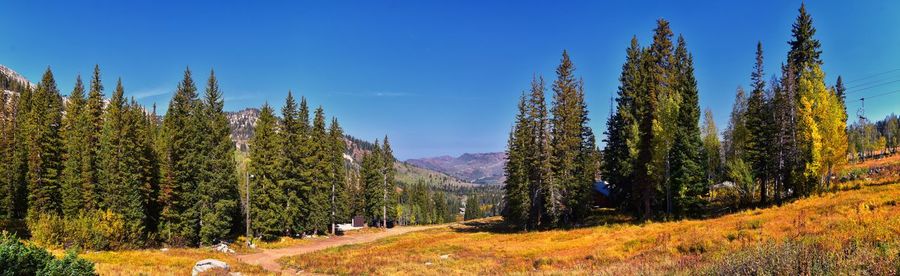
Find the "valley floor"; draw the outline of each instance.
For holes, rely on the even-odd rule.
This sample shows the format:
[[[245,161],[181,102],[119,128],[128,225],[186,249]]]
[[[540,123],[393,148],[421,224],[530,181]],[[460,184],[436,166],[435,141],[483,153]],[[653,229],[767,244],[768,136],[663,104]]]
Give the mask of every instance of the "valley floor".
[[[640,223],[618,222],[581,229],[528,232],[507,231],[499,217],[410,233],[365,244],[344,246],[298,256],[282,258],[280,262],[286,267],[309,272],[335,274],[498,274],[521,273],[607,274],[619,275],[672,273],[681,274],[750,274],[760,270],[778,273],[801,274],[828,272],[840,274],[900,274],[900,188],[895,171],[887,179],[867,180],[844,191],[805,198],[781,206],[748,210],[711,219]]]

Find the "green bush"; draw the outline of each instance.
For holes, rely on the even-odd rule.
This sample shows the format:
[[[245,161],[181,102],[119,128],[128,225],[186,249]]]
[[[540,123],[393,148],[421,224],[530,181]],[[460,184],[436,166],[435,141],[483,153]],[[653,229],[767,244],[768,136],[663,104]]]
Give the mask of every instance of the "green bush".
[[[137,247],[141,244],[141,233],[127,226],[122,215],[109,211],[93,211],[83,213],[73,218],[65,218],[53,215],[41,215],[28,223],[32,241],[43,246],[54,248],[76,248],[96,250],[113,250]]]
[[[94,271],[94,264],[84,259],[78,258],[76,253],[73,251],[69,251],[63,259],[54,259],[48,262],[38,274],[41,275],[63,276],[74,275],[97,275]]]
[[[4,231],[0,236],[0,275],[70,275],[74,276],[81,275],[96,275],[93,263],[77,257],[74,252],[70,252],[62,259],[57,260],[48,252],[44,249],[34,245],[27,245],[18,240],[15,236]]]

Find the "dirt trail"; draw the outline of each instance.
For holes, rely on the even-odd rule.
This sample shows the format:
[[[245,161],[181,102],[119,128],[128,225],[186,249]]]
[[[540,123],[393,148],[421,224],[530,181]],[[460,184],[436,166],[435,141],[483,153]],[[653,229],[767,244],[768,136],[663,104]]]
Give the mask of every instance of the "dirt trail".
[[[270,272],[288,275],[297,273],[290,269],[284,269],[277,263],[277,259],[288,256],[300,255],[338,246],[371,242],[380,239],[416,231],[443,227],[447,227],[447,223],[442,225],[398,227],[389,229],[380,232],[355,234],[344,236],[340,236],[317,240],[310,243],[290,247],[275,249],[262,249],[262,252],[242,255],[238,255],[237,259],[245,263],[255,265],[259,265]]]

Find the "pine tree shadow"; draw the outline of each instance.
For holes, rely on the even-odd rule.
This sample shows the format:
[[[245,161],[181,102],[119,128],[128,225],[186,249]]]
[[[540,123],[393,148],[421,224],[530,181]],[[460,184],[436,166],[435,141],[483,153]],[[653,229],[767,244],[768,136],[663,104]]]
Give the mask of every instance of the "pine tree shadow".
[[[453,231],[461,233],[483,233],[506,234],[513,234],[535,231],[562,230],[569,230],[594,227],[604,225],[635,225],[643,223],[627,214],[614,209],[608,208],[596,208],[592,211],[592,215],[583,223],[567,227],[552,228],[529,229],[527,231],[521,226],[509,223],[499,217],[495,217],[461,222],[456,226],[450,226]]]

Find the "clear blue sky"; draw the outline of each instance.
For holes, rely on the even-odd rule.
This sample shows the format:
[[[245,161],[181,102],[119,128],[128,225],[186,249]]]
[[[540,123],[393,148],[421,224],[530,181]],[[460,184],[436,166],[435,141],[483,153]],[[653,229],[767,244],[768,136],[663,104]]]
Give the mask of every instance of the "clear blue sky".
[[[649,1],[382,1],[280,1],[83,1],[7,1],[0,8],[0,61],[36,82],[47,65],[52,66],[63,94],[70,92],[76,74],[89,75],[94,63],[100,63],[109,95],[117,77],[123,78],[127,93],[146,105],[158,103],[163,111],[186,66],[193,68],[197,82],[203,83],[210,68],[215,68],[226,97],[226,110],[260,107],[265,101],[279,108],[288,90],[307,97],[312,105],[323,105],[328,116],[337,116],[348,133],[369,140],[389,134],[399,159],[471,152],[503,151],[514,115],[517,97],[529,84],[532,74],[541,74],[550,82],[562,50],[567,48],[584,81],[593,129],[601,136],[629,40],[634,34],[647,46],[656,18],[668,18],[675,33],[683,33],[694,56],[702,107],[712,107],[720,128],[724,128],[736,86],[748,84],[757,40],[764,43],[767,74],[773,74],[785,56],[790,29],[801,1]],[[886,84],[857,92],[849,97],[871,96],[900,89],[900,70],[887,72],[900,67],[900,1],[808,1],[821,44],[829,84],[840,74],[850,81],[851,92],[883,79]],[[900,92],[866,101],[866,114],[875,119],[900,110]],[[854,115],[860,103],[850,102],[848,107]],[[851,82],[883,71],[888,74]]]

